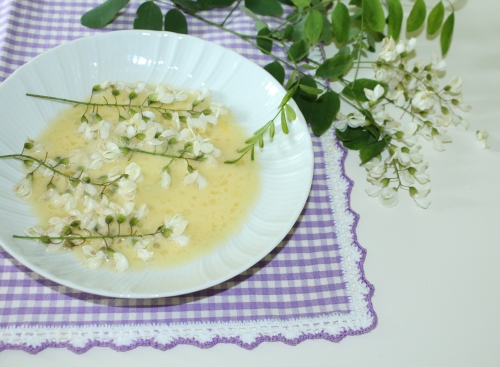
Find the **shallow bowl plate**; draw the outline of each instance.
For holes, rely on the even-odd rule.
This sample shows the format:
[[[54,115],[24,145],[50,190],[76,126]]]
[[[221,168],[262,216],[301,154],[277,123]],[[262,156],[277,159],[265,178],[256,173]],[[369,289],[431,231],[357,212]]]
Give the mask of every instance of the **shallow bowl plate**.
[[[27,97],[26,92],[82,100],[87,97],[92,86],[105,80],[167,84],[179,88],[201,89],[208,86],[215,100],[226,105],[249,134],[274,117],[285,92],[281,85],[263,69],[236,53],[217,45],[194,37],[165,32],[135,31],[120,31],[75,40],[44,53],[20,68],[0,85],[0,108],[2,112],[0,142],[0,155],[19,153],[27,137],[35,137],[58,112],[67,105],[51,101]],[[213,286],[231,278],[251,267],[277,246],[293,226],[305,204],[311,186],[313,170],[313,154],[311,140],[307,125],[293,100],[291,104],[297,113],[297,119],[290,127],[290,135],[281,133],[279,118],[276,122],[276,136],[257,157],[262,167],[261,174],[262,190],[240,231],[219,245],[210,253],[181,266],[159,270],[131,271],[120,274],[105,268],[92,271],[86,268],[69,252],[47,253],[43,245],[30,240],[14,239],[13,234],[23,235],[25,226],[36,225],[36,219],[31,212],[29,206],[13,195],[12,188],[23,176],[19,161],[0,160],[0,245],[20,262],[39,274],[60,284],[86,292],[112,297],[149,298],[181,295]]]

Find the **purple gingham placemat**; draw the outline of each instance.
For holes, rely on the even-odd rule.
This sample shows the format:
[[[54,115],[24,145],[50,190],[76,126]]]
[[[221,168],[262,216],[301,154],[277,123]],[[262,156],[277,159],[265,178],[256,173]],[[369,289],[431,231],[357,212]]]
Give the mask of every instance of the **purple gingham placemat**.
[[[93,346],[108,346],[122,351],[146,344],[161,349],[169,349],[181,343],[209,347],[221,342],[232,343],[250,349],[265,341],[282,341],[288,344],[296,344],[306,339],[317,338],[339,341],[345,336],[367,332],[376,325],[376,316],[371,304],[373,288],[365,279],[363,269],[365,252],[356,242],[355,230],[358,218],[349,208],[349,197],[352,184],[344,173],[343,166],[346,152],[336,142],[331,131],[320,138],[313,137],[315,164],[313,184],[310,196],[300,218],[280,245],[255,266],[227,282],[205,290],[183,296],[157,299],[116,299],[92,295],[59,285],[34,273],[0,249],[0,349],[21,349],[34,353],[49,347],[66,347],[80,354]],[[142,1],[131,1],[122,15],[104,30],[90,30],[79,25],[79,18],[87,10],[97,5],[99,1],[72,1],[68,0],[34,1],[1,1],[0,16],[0,79],[4,80],[18,67],[42,52],[64,42],[101,32],[131,28],[136,8]],[[237,38],[189,17],[189,33],[232,49],[261,65],[271,62],[269,58]],[[238,9],[226,25],[243,33],[254,33],[252,21]],[[229,9],[210,11],[203,14],[219,24],[225,17]],[[160,4],[164,10],[169,6]]]

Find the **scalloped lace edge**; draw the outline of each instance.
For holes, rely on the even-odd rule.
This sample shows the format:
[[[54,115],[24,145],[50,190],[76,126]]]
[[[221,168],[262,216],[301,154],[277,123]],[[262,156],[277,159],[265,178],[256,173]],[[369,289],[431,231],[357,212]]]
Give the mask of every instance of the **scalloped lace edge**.
[[[342,161],[346,153],[338,146],[331,130],[321,137],[325,157],[329,191],[340,252],[343,275],[346,279],[346,287],[351,311],[347,313],[337,313],[309,318],[300,318],[284,320],[270,320],[206,323],[179,323],[166,325],[150,324],[67,326],[42,327],[36,326],[12,326],[0,330],[0,344],[9,346],[20,345],[33,349],[38,347],[64,345],[79,349],[98,344],[109,344],[119,348],[147,343],[159,347],[189,342],[201,346],[211,345],[219,341],[232,342],[244,347],[258,344],[265,340],[276,339],[295,344],[305,339],[321,337],[337,341],[349,334],[359,334],[370,330],[375,326],[376,317],[371,306],[370,296],[373,290],[362,274],[363,253],[353,237],[357,219],[349,207],[348,197],[350,189],[350,184],[342,169]]]

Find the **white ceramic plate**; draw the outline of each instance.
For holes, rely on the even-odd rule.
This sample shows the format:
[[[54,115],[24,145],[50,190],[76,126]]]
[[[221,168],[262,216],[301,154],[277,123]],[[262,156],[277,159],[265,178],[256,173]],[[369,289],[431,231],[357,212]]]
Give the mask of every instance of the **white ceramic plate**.
[[[59,96],[78,100],[87,97],[92,86],[106,80],[168,84],[180,88],[202,89],[206,85],[212,92],[213,98],[227,106],[250,134],[274,116],[285,92],[281,85],[263,69],[236,53],[219,46],[194,37],[164,32],[136,31],[121,31],[83,38],[60,46],[39,56],[19,69],[0,86],[0,108],[2,112],[0,142],[0,155],[19,153],[27,137],[35,137],[65,104],[27,97],[26,93]],[[233,277],[252,266],[278,245],[296,221],[307,199],[312,182],[313,166],[312,144],[307,126],[296,105],[291,101],[299,119],[290,126],[290,135],[284,135],[277,120],[275,141],[267,145],[258,158],[262,166],[262,191],[240,232],[219,245],[212,253],[182,266],[160,270],[133,271],[117,273],[107,269],[88,270],[70,252],[46,253],[44,245],[28,240],[12,239],[13,234],[23,234],[26,226],[37,224],[28,206],[12,193],[12,188],[23,176],[18,161],[0,160],[0,244],[16,259],[34,271],[58,283],[87,292],[112,297],[149,298],[179,295],[210,287]]]

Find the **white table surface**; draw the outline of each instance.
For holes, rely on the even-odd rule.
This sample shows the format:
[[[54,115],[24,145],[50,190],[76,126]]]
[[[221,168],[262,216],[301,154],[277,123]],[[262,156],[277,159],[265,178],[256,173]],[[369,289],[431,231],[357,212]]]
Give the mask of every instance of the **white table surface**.
[[[359,167],[357,154],[349,154],[346,163],[347,174],[355,181],[351,199],[352,207],[361,217],[357,230],[359,242],[368,252],[365,264],[366,277],[375,287],[373,304],[378,317],[378,326],[368,334],[347,337],[338,344],[322,340],[309,340],[292,347],[281,343],[264,343],[250,351],[231,344],[205,349],[183,345],[167,351],[159,351],[150,347],[141,347],[126,353],[95,347],[80,356],[65,349],[48,349],[36,355],[20,351],[7,350],[0,353],[0,366],[124,366],[253,366],[406,366],[500,366],[500,241],[497,234],[500,227],[500,25],[497,16],[500,4],[494,0],[460,0],[454,2],[456,9],[456,30],[448,58],[448,77],[462,75],[464,97],[474,108],[468,115],[471,125],[469,132],[457,127],[449,130],[455,141],[442,154],[429,149],[424,149],[430,165],[433,204],[426,210],[418,209],[409,197],[402,195],[399,205],[392,209],[385,209],[365,193],[365,171]],[[475,138],[475,132],[478,128],[490,131],[491,150],[480,150]],[[439,48],[435,40],[429,47],[419,47],[419,55],[426,57]]]

